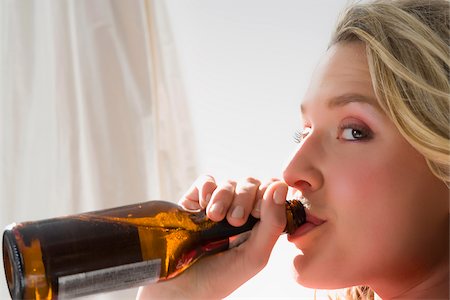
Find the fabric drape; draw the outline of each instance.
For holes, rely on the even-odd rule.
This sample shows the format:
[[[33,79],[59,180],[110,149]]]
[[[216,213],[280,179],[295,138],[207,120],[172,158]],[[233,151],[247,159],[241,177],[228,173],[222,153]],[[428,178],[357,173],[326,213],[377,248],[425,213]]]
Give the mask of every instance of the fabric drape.
[[[157,199],[176,200],[194,179],[196,163],[189,113],[176,60],[176,53],[162,0],[134,0],[130,1],[110,0],[42,0],[38,1],[16,0],[2,0],[0,4],[0,185],[0,225],[4,226],[14,221],[33,220]],[[6,298],[6,288],[2,283],[0,299]]]

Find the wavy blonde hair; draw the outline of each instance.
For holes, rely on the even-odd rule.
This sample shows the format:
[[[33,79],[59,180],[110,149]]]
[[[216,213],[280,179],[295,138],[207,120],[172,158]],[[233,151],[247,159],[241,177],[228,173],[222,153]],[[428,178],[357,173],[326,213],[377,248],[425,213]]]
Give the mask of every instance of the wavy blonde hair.
[[[449,47],[450,31],[449,20],[450,2],[446,0],[375,0],[377,1],[352,3],[341,15],[329,46],[339,43],[359,41],[365,43],[372,83],[381,108],[392,121],[406,140],[424,156],[432,172],[449,187],[450,181],[450,118]],[[374,299],[374,293],[366,287],[348,289],[346,299]]]
[[[449,19],[450,2],[446,0],[381,0],[368,3],[357,3],[348,7],[341,16],[331,41],[331,45],[344,42],[361,41],[365,43],[372,81],[380,106],[390,118],[407,141],[425,157],[433,173],[449,186],[450,180],[450,107],[449,100],[450,94],[449,71],[449,40],[450,36]]]

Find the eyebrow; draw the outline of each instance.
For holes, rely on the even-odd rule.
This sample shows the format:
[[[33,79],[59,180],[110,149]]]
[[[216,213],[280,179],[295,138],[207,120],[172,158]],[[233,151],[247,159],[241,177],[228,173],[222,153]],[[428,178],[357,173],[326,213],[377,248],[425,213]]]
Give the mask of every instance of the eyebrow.
[[[377,106],[377,102],[375,98],[365,96],[365,95],[353,93],[348,93],[350,94],[345,94],[335,97],[334,97],[327,101],[327,106],[330,110],[337,107],[341,107],[353,102],[364,103],[374,106]],[[306,111],[306,107],[302,104],[301,103],[300,108],[300,109],[303,115]]]

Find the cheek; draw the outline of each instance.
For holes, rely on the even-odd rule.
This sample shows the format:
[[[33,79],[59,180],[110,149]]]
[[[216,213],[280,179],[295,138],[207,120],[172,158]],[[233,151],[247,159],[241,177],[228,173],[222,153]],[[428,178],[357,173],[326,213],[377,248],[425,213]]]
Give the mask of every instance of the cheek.
[[[404,205],[419,205],[415,199],[418,190],[431,190],[424,179],[430,176],[434,177],[429,170],[423,157],[410,147],[403,146],[379,148],[375,151],[361,151],[364,155],[355,153],[350,157],[343,159],[336,159],[337,163],[327,171],[327,182],[328,198],[338,211],[338,216],[366,216],[377,214],[382,218],[386,214],[401,213]]]
[[[383,230],[379,225],[379,215],[384,213],[385,205],[380,205],[379,196],[390,192],[380,190],[380,181],[375,178],[384,178],[383,171],[372,167],[369,172],[366,163],[364,168],[354,167],[363,165],[360,163],[356,163],[346,167],[336,164],[335,169],[329,168],[322,174],[327,174],[326,183],[326,193],[323,198],[323,204],[328,214],[330,226],[323,230],[323,236],[309,252],[303,249],[306,255],[297,257],[295,264],[299,274],[298,282],[303,285],[330,289],[353,285],[358,285],[363,278],[368,263],[372,260],[374,255],[381,253],[381,242]],[[335,272],[329,270],[346,270],[338,276],[335,276]],[[374,247],[374,243],[380,246]]]
[[[329,192],[328,199],[333,202],[338,228],[350,239],[355,236],[360,236],[366,239],[374,239],[385,235],[384,231],[399,227],[404,221],[401,216],[405,214],[405,207],[412,205],[418,205],[416,197],[411,191],[411,178],[405,163],[394,154],[382,153],[367,157],[361,157],[361,161],[353,161],[345,167],[341,165],[330,173],[335,173],[333,180],[329,180]],[[415,216],[407,216],[412,219]]]
[[[358,216],[365,213],[369,207],[376,206],[384,206],[389,202],[389,198],[395,193],[398,188],[395,183],[395,177],[393,173],[386,170],[386,168],[380,167],[373,161],[369,163],[356,163],[352,166],[342,167],[338,167],[333,171],[328,173],[334,178],[328,181],[328,196],[329,202],[333,202],[334,207],[337,211],[336,215],[344,217],[350,215]]]
[[[328,200],[330,204],[332,203],[339,246],[337,247],[344,251],[352,253],[362,247],[352,247],[352,251],[348,251],[349,245],[366,245],[373,244],[380,237],[385,229],[381,225],[380,220],[388,219],[390,222],[396,220],[388,216],[390,213],[395,214],[392,210],[387,209],[391,200],[390,196],[396,189],[391,178],[389,173],[386,174],[382,169],[371,166],[366,163],[363,168],[361,167],[346,168],[345,171],[341,171],[341,176],[337,176],[330,187]],[[385,224],[387,226],[396,226],[393,224],[389,225]],[[359,167],[363,164],[357,164]]]
[[[335,249],[348,259],[348,267],[358,273],[358,279],[375,274],[386,274],[388,268],[390,273],[394,273],[391,268],[397,266],[396,270],[404,273],[410,266],[413,260],[416,265],[426,265],[429,260],[434,259],[440,254],[429,249],[448,249],[444,242],[448,240],[448,209],[448,188],[432,174],[422,156],[413,152],[402,151],[402,155],[398,155],[394,152],[381,154],[372,159],[354,163],[346,167],[341,166],[329,171],[330,176],[334,172],[333,180],[328,181],[328,194],[327,198],[335,213],[335,228],[336,240]],[[364,274],[365,270],[370,270],[371,274]],[[362,270],[361,265],[365,266]]]

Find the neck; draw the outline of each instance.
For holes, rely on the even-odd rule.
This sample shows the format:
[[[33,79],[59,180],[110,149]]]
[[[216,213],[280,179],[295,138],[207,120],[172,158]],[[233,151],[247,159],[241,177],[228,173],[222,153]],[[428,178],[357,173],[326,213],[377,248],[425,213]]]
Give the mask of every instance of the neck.
[[[425,276],[418,280],[416,278],[415,282],[411,283],[406,288],[404,284],[400,289],[379,290],[375,289],[375,290],[380,297],[385,300],[390,299],[449,299],[449,261],[447,255],[446,262],[440,264]],[[407,274],[404,279],[408,278]]]

